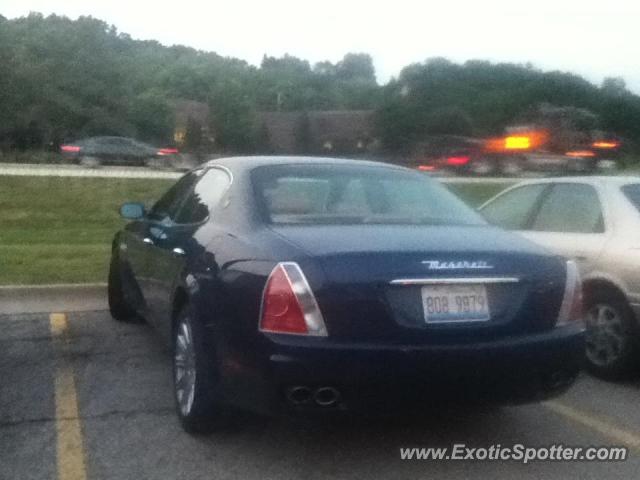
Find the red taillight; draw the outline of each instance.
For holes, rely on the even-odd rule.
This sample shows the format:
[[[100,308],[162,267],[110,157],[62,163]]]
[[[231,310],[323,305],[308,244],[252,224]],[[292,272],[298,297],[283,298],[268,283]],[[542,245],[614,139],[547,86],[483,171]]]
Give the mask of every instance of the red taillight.
[[[292,262],[282,262],[275,267],[268,278],[263,295],[261,315],[259,329],[264,332],[322,336],[327,336],[324,321],[314,296],[299,266]]]
[[[465,165],[470,162],[470,157],[468,156],[454,156],[446,158],[446,163],[449,165],[458,166]]]
[[[62,152],[67,152],[76,153],[80,151],[81,149],[81,147],[73,145],[62,145],[60,148]]]
[[[572,322],[579,322],[583,321],[583,303],[582,286],[578,267],[574,261],[567,261],[565,290],[556,325],[561,326],[566,325]]]
[[[569,151],[565,153],[566,156],[575,158],[576,157],[594,157],[595,153],[589,150],[577,150],[575,151]]]
[[[177,148],[162,148],[158,150],[157,154],[162,156],[163,155],[167,155],[178,154],[179,152]]]

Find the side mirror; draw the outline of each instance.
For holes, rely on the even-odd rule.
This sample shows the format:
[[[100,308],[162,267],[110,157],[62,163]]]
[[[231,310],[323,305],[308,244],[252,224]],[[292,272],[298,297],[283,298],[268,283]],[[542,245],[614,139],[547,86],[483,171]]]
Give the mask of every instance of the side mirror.
[[[145,216],[145,208],[142,203],[132,202],[128,202],[123,204],[120,208],[120,214],[123,218],[131,220],[139,219]]]

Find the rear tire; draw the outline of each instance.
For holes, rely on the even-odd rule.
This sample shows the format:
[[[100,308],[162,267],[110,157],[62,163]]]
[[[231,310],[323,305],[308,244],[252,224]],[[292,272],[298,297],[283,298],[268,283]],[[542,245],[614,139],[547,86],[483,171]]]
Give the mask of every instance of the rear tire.
[[[636,363],[638,349],[637,331],[634,314],[626,300],[620,293],[609,289],[601,289],[590,292],[585,302],[585,306],[587,329],[586,335],[587,351],[587,368],[596,376],[607,379],[618,379],[628,374]]]
[[[467,169],[471,174],[481,176],[487,176],[492,175],[496,173],[496,166],[495,161],[491,158],[485,157],[481,157],[476,159],[472,159],[467,168]]]
[[[500,170],[502,175],[511,177],[518,176],[522,174],[524,170],[524,162],[522,158],[518,157],[512,156],[503,159],[500,164]]]
[[[116,320],[123,322],[139,322],[140,320],[135,309],[129,303],[124,287],[122,264],[116,252],[113,252],[111,257],[108,280],[108,303],[111,316]]]
[[[184,431],[193,434],[205,434],[228,427],[230,423],[229,410],[220,402],[221,394],[219,384],[218,369],[214,351],[207,341],[208,334],[195,316],[195,312],[187,303],[178,314],[173,331],[173,368],[174,390],[177,414]]]
[[[100,159],[96,157],[90,156],[84,156],[80,158],[80,165],[89,168],[97,168],[102,165],[100,164],[102,163]]]

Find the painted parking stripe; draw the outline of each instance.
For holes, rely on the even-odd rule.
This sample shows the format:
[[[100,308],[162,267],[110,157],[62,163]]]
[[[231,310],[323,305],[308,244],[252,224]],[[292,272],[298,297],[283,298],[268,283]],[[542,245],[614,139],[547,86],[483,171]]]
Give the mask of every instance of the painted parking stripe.
[[[555,400],[548,401],[543,404],[546,408],[574,422],[582,425],[597,432],[601,435],[616,443],[616,445],[624,446],[632,450],[640,452],[640,435],[628,430],[619,427],[607,420],[569,405],[560,401]]]
[[[57,450],[56,454],[57,464],[58,480],[86,480],[86,471],[84,449],[81,427],[81,423],[78,413],[78,404],[72,365],[60,354],[56,365],[55,380],[55,398],[56,420]],[[64,353],[68,339],[68,324],[66,315],[62,313],[50,313],[50,331],[54,343],[61,353]]]

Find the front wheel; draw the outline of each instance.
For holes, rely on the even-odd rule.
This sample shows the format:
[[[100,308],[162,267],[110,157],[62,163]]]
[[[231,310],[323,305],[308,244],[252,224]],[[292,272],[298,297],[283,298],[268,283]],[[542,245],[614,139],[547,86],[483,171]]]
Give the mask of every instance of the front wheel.
[[[592,293],[586,302],[586,347],[587,365],[590,371],[596,375],[605,378],[618,378],[629,372],[636,360],[637,350],[636,328],[634,322],[634,315],[625,299],[618,293],[602,290]]]
[[[135,322],[140,320],[135,309],[130,303],[128,293],[125,289],[125,286],[123,266],[117,253],[114,251],[111,258],[108,279],[108,303],[111,316],[118,321],[129,322]]]
[[[207,344],[204,330],[202,326],[197,320],[191,307],[187,305],[179,312],[173,332],[173,364],[174,392],[178,417],[184,430],[190,433],[208,433],[227,426],[229,422],[229,414],[220,401],[220,392],[218,382],[218,373],[213,349]]]

